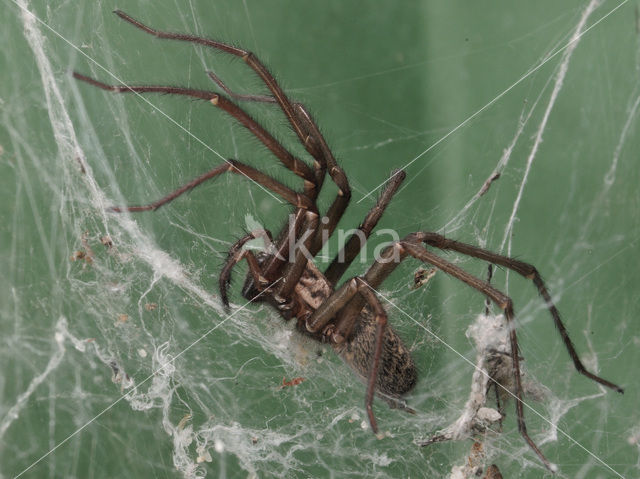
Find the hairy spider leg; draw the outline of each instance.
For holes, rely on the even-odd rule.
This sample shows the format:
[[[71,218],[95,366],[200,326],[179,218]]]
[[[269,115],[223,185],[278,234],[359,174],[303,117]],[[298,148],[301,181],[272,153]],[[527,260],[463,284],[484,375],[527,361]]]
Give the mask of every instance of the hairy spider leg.
[[[216,74],[208,70],[207,75],[230,97],[238,101],[257,102],[277,104],[278,103],[275,97],[267,95],[239,94],[230,89]],[[312,155],[316,161],[314,161],[314,167],[316,175],[316,182],[318,190],[321,188],[326,172],[326,162],[316,149],[316,153]],[[306,111],[301,103],[294,102],[293,107],[297,114],[299,114],[298,119],[302,123],[307,125],[307,130],[309,124],[310,116]],[[307,141],[311,140],[311,136],[307,136]],[[315,158],[316,154],[321,156]],[[312,143],[310,147],[314,146]]]
[[[326,278],[330,283],[335,285],[345,272],[358,254],[364,245],[400,186],[406,177],[406,173],[402,170],[394,170],[391,175],[384,190],[377,200],[376,204],[368,213],[363,221],[359,226],[356,233],[351,235],[340,252],[338,253],[324,273]]]
[[[207,71],[207,75],[209,76],[211,80],[215,82],[227,95],[235,100],[242,101],[256,102],[277,104],[277,101],[275,97],[267,95],[241,94],[237,93],[232,90],[223,82],[221,78],[211,71]]]
[[[271,177],[248,165],[242,163],[236,160],[227,160],[228,163],[220,165],[201,175],[165,196],[154,202],[148,204],[136,206],[116,207],[111,207],[109,211],[116,212],[120,212],[124,211],[133,212],[138,212],[155,210],[168,203],[185,193],[205,182],[216,177],[221,174],[229,172],[243,175],[279,195],[294,206],[311,212],[317,216],[315,212],[315,204],[306,196],[298,193],[283,185]]]
[[[281,162],[287,168],[297,175],[305,180],[305,194],[315,200],[315,175],[308,165],[294,156],[267,131],[242,109],[226,98],[214,92],[170,86],[144,85],[112,85],[104,83],[74,71],[73,77],[103,90],[118,93],[157,93],[187,96],[208,101],[213,105],[221,109],[232,116],[262,142]]]
[[[365,406],[372,431],[377,434],[378,429],[372,406],[382,351],[385,330],[388,322],[387,315],[378,298],[367,283],[360,277],[355,277],[346,282],[316,309],[306,323],[307,330],[313,333],[318,332],[334,318],[337,313],[358,293],[364,297],[366,301],[373,309],[376,326],[376,336],[373,359],[371,363],[367,380],[367,389],[365,399]]]
[[[273,238],[270,230],[258,230],[249,233],[235,242],[229,250],[227,259],[224,264],[219,277],[219,288],[223,304],[228,308],[229,304],[227,291],[231,281],[231,273],[236,264],[245,258],[249,267],[249,273],[252,278],[257,291],[261,293],[268,287],[269,282],[263,275],[262,269],[258,261],[253,252],[242,249],[248,241],[262,237],[270,248],[272,246]]]
[[[124,20],[145,32],[158,38],[190,42],[212,48],[243,59],[247,64],[262,80],[274,97],[305,148],[320,165],[316,170],[322,169],[322,164],[325,164],[332,179],[339,189],[337,196],[327,215],[334,228],[350,200],[351,193],[347,178],[344,172],[338,165],[315,122],[302,105],[291,102],[273,76],[253,53],[227,44],[198,36],[161,31],[151,28],[118,9],[114,13]],[[284,296],[292,291],[305,267],[291,263],[287,268],[279,293]],[[305,221],[306,231],[317,230],[319,223],[317,219],[307,213],[296,212],[296,222],[295,229],[299,229],[299,223]],[[281,270],[284,255],[274,255],[265,269],[265,275],[269,278],[275,278]],[[277,249],[284,252],[288,249],[288,239],[284,237]],[[314,240],[314,245],[309,251],[313,254],[321,249],[322,245],[318,246],[318,240]],[[296,253],[296,258],[302,256]]]
[[[317,143],[322,153],[320,156],[324,159],[329,175],[338,188],[335,198],[325,215],[328,221],[322,224],[317,231],[310,254],[314,256],[322,249],[325,239],[332,235],[334,230],[345,211],[350,201],[351,195],[351,190],[346,175],[337,163],[330,149],[315,122],[302,104],[296,104],[296,111],[299,117],[303,118],[312,137]]]
[[[455,251],[464,255],[474,257],[509,269],[528,279],[532,280],[540,295],[543,298],[577,371],[581,374],[598,383],[619,393],[624,393],[623,388],[588,371],[582,363],[565,326],[560,318],[560,314],[551,297],[538,271],[533,265],[471,245],[448,239],[439,234],[431,232],[416,233],[416,239],[438,249]]]
[[[193,35],[161,31],[150,27],[135,19],[129,15],[119,10],[113,11],[117,16],[141,30],[157,38],[189,42],[215,49],[240,58],[246,62],[258,75],[272,93],[300,139],[304,143],[306,133],[296,118],[292,103],[277,83],[274,77],[262,63],[250,52],[225,43]]]
[[[315,176],[309,167],[290,153],[242,109],[224,97],[213,92],[178,87],[145,85],[141,86],[129,86],[109,85],[74,71],[75,78],[107,91],[119,93],[160,93],[182,95],[206,100],[230,114],[248,129],[274,153],[286,167],[305,179],[305,194],[298,194],[270,177],[248,166],[236,161],[228,160],[227,164],[213,169],[179,188],[156,202],[143,206],[136,206],[123,208],[131,212],[154,210],[219,174],[228,171],[239,173],[280,194],[297,208],[294,228],[297,236],[304,223],[307,237],[303,247],[309,251],[318,225],[318,213],[314,200],[317,195]],[[306,257],[302,248],[296,252],[295,259],[281,276],[283,280],[278,297],[286,297],[294,287],[306,265]],[[278,254],[272,256],[284,262],[288,252],[289,241],[285,234],[278,247]],[[277,278],[269,276],[269,266],[264,270],[264,275],[272,280]],[[111,211],[118,212],[124,210],[115,206]],[[296,201],[291,200],[292,196],[296,196]]]

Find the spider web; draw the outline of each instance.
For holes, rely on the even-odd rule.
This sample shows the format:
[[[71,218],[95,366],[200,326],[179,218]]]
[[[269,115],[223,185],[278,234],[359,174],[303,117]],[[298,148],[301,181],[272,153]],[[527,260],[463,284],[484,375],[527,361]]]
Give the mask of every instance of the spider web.
[[[497,337],[482,296],[439,272],[420,288],[410,288],[419,263],[406,261],[382,286],[393,326],[412,349],[421,374],[417,388],[406,398],[415,415],[389,409],[381,400],[373,405],[384,439],[371,435],[363,408],[364,386],[332,352],[295,335],[270,308],[244,304],[238,292],[243,274],[237,271],[231,313],[223,310],[217,294],[217,275],[230,243],[257,223],[276,231],[290,211],[285,204],[239,177],[222,177],[157,212],[133,216],[106,214],[108,205],[151,201],[228,157],[247,161],[292,186],[298,184],[248,133],[208,105],[182,98],[115,96],[73,82],[69,73],[74,69],[108,82],[123,80],[215,89],[204,72],[212,69],[239,93],[264,93],[264,88],[241,62],[188,45],[155,41],[112,16],[113,2],[46,3],[7,0],[2,21],[0,165],[2,172],[2,281],[0,289],[0,477],[254,477],[473,477],[469,464],[497,464],[505,477],[539,477],[547,472],[518,434],[513,400],[504,405],[505,420],[479,439],[484,453],[474,456],[470,438],[419,447],[415,444],[461,420],[477,391],[476,348]],[[379,225],[402,234],[428,229],[532,262],[542,272],[586,367],[627,388],[624,396],[604,390],[577,374],[532,284],[498,269],[491,282],[514,298],[527,393],[525,411],[529,433],[563,477],[636,477],[640,468],[640,428],[636,365],[640,361],[638,315],[639,172],[640,46],[637,1],[538,2],[516,10],[506,1],[480,6],[415,2],[399,11],[396,2],[377,2],[371,10],[335,1],[312,6],[283,2],[139,2],[128,13],[158,28],[212,36],[257,51],[288,91],[312,110],[352,184],[354,201],[339,227],[354,228],[374,202],[373,190],[396,168],[407,166],[408,178]],[[281,114],[269,104],[243,105],[297,154],[304,156]],[[487,265],[451,254],[444,256],[480,277],[487,277]],[[373,236],[365,262],[354,264],[345,277],[364,272],[376,247],[390,238]],[[320,205],[328,205],[336,189],[328,181]],[[318,262],[328,264],[337,248],[336,240]],[[497,408],[491,393],[485,407]]]

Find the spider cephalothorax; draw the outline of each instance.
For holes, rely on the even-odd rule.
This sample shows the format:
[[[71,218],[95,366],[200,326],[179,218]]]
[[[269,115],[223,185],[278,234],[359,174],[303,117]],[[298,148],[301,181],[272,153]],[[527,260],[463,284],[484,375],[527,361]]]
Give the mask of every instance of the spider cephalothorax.
[[[376,204],[330,266],[323,273],[315,266],[313,259],[334,231],[350,200],[350,187],[345,173],[339,166],[315,122],[302,104],[290,100],[267,69],[251,52],[221,42],[186,34],[169,33],[152,29],[120,11],[115,11],[119,17],[155,37],[199,44],[241,58],[263,81],[271,95],[237,95],[212,73],[208,74],[229,97],[216,92],[169,86],[151,86],[109,85],[78,73],[74,77],[104,90],[125,93],[160,93],[186,96],[207,101],[233,117],[265,145],[282,164],[303,180],[303,190],[295,191],[248,165],[233,159],[217,166],[157,201],[146,205],[110,208],[112,212],[154,210],[201,184],[224,173],[240,174],[285,199],[294,209],[292,219],[276,239],[267,231],[253,232],[240,239],[232,246],[220,276],[221,300],[228,306],[227,291],[233,267],[242,260],[248,261],[249,271],[242,294],[251,301],[266,301],[275,307],[286,320],[295,319],[298,331],[317,340],[330,343],[334,349],[367,383],[365,405],[372,430],[378,431],[371,403],[376,393],[392,405],[405,408],[400,397],[413,388],[417,377],[416,367],[407,348],[387,322],[387,315],[377,295],[378,287],[405,258],[412,257],[435,267],[479,291],[501,308],[507,321],[518,427],[522,436],[549,469],[551,465],[528,435],[524,419],[520,366],[512,300],[487,282],[477,278],[427,249],[450,250],[510,269],[531,280],[544,300],[573,362],[579,373],[609,388],[622,392],[620,387],[586,370],[581,362],[539,273],[532,265],[474,246],[454,241],[432,232],[415,232],[387,246],[364,275],[352,278],[338,286],[339,281],[370,235],[406,175],[402,170],[394,171]],[[275,104],[281,109],[299,140],[313,160],[311,166],[294,155],[230,98],[240,102],[259,102]],[[322,217],[315,201],[327,174],[339,190],[335,198]],[[243,247],[249,240],[262,237],[272,245],[266,252],[256,254]]]

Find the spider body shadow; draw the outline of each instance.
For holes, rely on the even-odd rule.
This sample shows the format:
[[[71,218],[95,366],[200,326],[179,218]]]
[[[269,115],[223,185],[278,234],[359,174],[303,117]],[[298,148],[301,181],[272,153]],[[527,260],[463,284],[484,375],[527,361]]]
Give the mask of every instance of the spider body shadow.
[[[227,290],[234,266],[241,261],[248,261],[249,271],[242,293],[248,300],[267,302],[274,306],[285,320],[295,319],[298,330],[319,341],[330,343],[334,349],[367,383],[365,406],[372,431],[378,430],[372,406],[376,394],[393,406],[408,410],[401,399],[416,384],[417,372],[409,351],[387,321],[387,315],[375,291],[403,259],[411,257],[431,265],[474,288],[501,308],[508,323],[518,428],[524,439],[549,470],[555,470],[527,433],[524,417],[518,347],[512,300],[487,282],[479,279],[427,249],[450,250],[510,269],[531,280],[544,300],[572,360],[578,372],[606,387],[622,392],[622,388],[588,371],[582,364],[539,273],[532,265],[471,245],[454,241],[432,232],[415,232],[388,246],[363,275],[349,279],[338,287],[338,282],[358,254],[405,177],[405,172],[398,170],[393,172],[376,204],[330,266],[322,273],[314,264],[313,259],[333,232],[349,203],[351,193],[347,177],[336,161],[317,125],[303,105],[289,99],[268,70],[253,53],[224,43],[197,36],[154,30],[120,11],[114,11],[120,18],[154,37],[197,44],[241,58],[261,78],[271,95],[240,95],[233,92],[213,72],[208,75],[228,96],[211,91],[169,86],[152,86],[109,85],[75,72],[75,78],[107,91],[123,93],[160,93],[186,96],[207,101],[233,117],[263,143],[283,165],[302,179],[302,190],[293,190],[249,165],[233,159],[208,171],[155,202],[140,206],[112,207],[111,212],[138,212],[155,210],[205,182],[225,173],[240,174],[285,199],[294,209],[293,219],[274,240],[269,231],[253,231],[232,245],[219,279],[222,302],[228,306]],[[313,160],[311,166],[295,156],[237,104],[244,101],[277,105],[282,111],[299,140]],[[321,219],[316,200],[327,175],[339,190]],[[266,252],[256,254],[242,247],[249,241],[262,236],[270,246]],[[289,240],[291,236],[296,240],[292,246]]]

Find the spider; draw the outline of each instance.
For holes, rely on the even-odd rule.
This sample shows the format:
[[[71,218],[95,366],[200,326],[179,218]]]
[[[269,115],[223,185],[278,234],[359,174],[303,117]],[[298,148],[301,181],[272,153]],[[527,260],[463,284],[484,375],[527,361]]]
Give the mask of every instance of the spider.
[[[434,232],[415,232],[386,247],[364,275],[351,278],[338,286],[339,281],[380,219],[405,177],[405,172],[399,169],[393,172],[377,202],[328,268],[322,273],[312,260],[333,232],[348,206],[351,195],[348,179],[334,157],[316,123],[304,106],[288,97],[268,70],[253,53],[218,41],[192,35],[160,31],[149,27],[121,11],[114,11],[117,16],[141,30],[158,38],[182,41],[208,47],[242,59],[260,78],[270,92],[269,96],[236,94],[210,71],[209,76],[226,94],[181,87],[144,85],[140,86],[110,85],[76,72],[72,75],[77,79],[104,90],[121,93],[159,93],[186,96],[206,101],[230,115],[253,134],[287,168],[303,180],[302,190],[295,191],[249,165],[233,159],[213,168],[155,202],[139,206],[111,207],[112,212],[139,212],[155,210],[205,182],[224,173],[240,174],[285,199],[294,209],[292,219],[275,238],[266,230],[251,232],[233,244],[219,278],[220,297],[228,309],[229,305],[227,292],[233,268],[241,261],[247,261],[249,271],[241,292],[249,301],[270,303],[286,321],[294,319],[297,330],[317,341],[329,343],[366,383],[365,407],[372,432],[377,433],[378,429],[372,406],[375,394],[392,405],[406,409],[401,398],[414,387],[417,380],[417,370],[409,350],[388,323],[387,315],[376,292],[382,283],[403,260],[410,257],[431,265],[477,290],[500,307],[508,323],[518,430],[523,438],[548,469],[554,469],[528,434],[524,419],[519,349],[514,322],[513,300],[487,282],[479,279],[427,249],[449,250],[509,269],[531,280],[544,300],[576,369],[581,374],[606,387],[622,393],[622,388],[588,371],[582,363],[537,268],[530,264],[471,245],[452,240]],[[275,104],[281,109],[299,140],[313,160],[312,166],[293,155],[263,127],[239,106],[239,102],[259,102]],[[322,219],[316,201],[327,174],[339,191]],[[243,247],[247,242],[260,236],[272,244],[270,249],[256,254]]]

